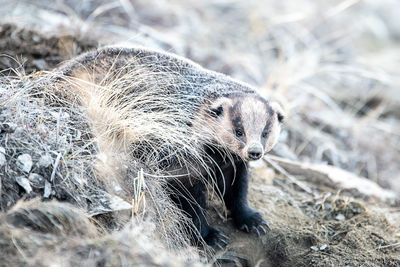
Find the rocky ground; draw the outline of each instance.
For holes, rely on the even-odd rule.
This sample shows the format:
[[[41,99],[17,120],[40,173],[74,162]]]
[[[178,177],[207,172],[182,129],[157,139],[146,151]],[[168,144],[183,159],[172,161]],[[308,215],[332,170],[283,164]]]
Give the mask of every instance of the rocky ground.
[[[259,87],[261,93],[278,98],[287,107],[288,119],[279,144],[272,154],[251,167],[250,201],[270,223],[272,230],[260,238],[254,233],[248,234],[235,230],[218,201],[209,207],[210,221],[230,237],[230,244],[219,252],[208,262],[228,266],[400,266],[400,150],[400,98],[398,74],[400,33],[395,25],[400,5],[395,1],[326,1],[320,4],[313,1],[250,1],[245,4],[238,1],[169,2],[145,1],[61,1],[54,7],[46,2],[2,0],[0,4],[0,52],[1,92],[0,137],[1,194],[0,265],[49,265],[72,266],[77,263],[92,265],[141,265],[170,266],[190,264],[202,264],[206,261],[190,249],[180,254],[145,230],[158,225],[144,220],[131,228],[131,215],[110,227],[97,215],[125,218],[121,213],[132,210],[131,200],[91,191],[87,187],[99,189],[101,185],[88,180],[83,187],[80,177],[92,177],[91,169],[80,166],[94,164],[87,155],[97,151],[92,147],[83,148],[77,140],[91,139],[84,114],[73,107],[66,109],[35,93],[29,81],[63,61],[100,45],[122,43],[160,48],[188,57],[211,69],[223,72]],[[38,203],[37,198],[67,200],[72,206],[51,202]],[[71,156],[65,151],[76,151]]]

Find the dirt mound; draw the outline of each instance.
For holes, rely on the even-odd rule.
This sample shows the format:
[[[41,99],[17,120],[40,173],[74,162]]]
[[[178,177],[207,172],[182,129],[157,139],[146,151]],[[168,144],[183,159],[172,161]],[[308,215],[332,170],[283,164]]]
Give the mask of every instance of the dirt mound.
[[[250,188],[250,200],[254,207],[262,212],[264,216],[270,223],[272,230],[259,238],[255,232],[249,234],[236,230],[228,218],[228,223],[223,222],[224,216],[213,211],[214,216],[210,218],[223,232],[228,233],[231,240],[227,250],[217,255],[218,262],[222,263],[231,262],[239,263],[246,266],[309,266],[400,266],[400,249],[398,241],[398,229],[385,218],[375,212],[372,207],[378,208],[375,201],[367,202],[347,196],[343,193],[334,194],[339,188],[331,189],[332,194],[319,183],[307,183],[313,190],[313,194],[309,194],[277,177],[272,173],[266,176],[266,166],[255,169],[264,173],[261,177],[255,171]]]
[[[143,234],[144,230],[150,230],[151,224],[139,226],[131,225],[120,231],[113,234],[106,234],[99,232],[86,214],[80,210],[66,203],[50,202],[43,202],[35,200],[27,202],[20,202],[16,205],[9,212],[0,214],[0,254],[1,266],[52,266],[56,264],[63,266],[121,266],[129,262],[129,265],[142,266],[186,266],[190,264],[194,266],[200,266],[195,262],[186,262],[178,256],[171,258],[171,254],[156,241]]]
[[[3,75],[15,75],[14,70],[28,74],[41,70],[48,70],[53,68],[62,61],[72,58],[83,52],[98,47],[96,42],[77,38],[71,35],[67,35],[54,37],[46,37],[39,33],[31,30],[18,28],[14,25],[10,24],[2,24],[0,27],[0,70]]]

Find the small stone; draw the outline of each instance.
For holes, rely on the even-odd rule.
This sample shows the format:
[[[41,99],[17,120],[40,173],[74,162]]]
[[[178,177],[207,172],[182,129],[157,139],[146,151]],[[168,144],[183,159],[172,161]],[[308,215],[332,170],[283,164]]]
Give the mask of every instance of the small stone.
[[[325,244],[323,245],[319,248],[321,251],[326,249],[327,247],[327,245]]]
[[[32,193],[32,188],[30,184],[28,179],[23,176],[20,176],[16,177],[16,182],[29,194],[31,191]]]
[[[310,246],[311,250],[315,251],[319,251],[319,248],[315,246],[311,246],[311,248]]]
[[[1,167],[5,165],[7,161],[5,155],[5,149],[2,147],[0,147],[0,167]]]
[[[62,119],[67,120],[71,117],[70,116],[68,113],[61,110],[61,111],[60,113],[60,109],[59,111],[50,111],[50,114],[57,120]]]
[[[51,191],[51,186],[50,181],[49,183],[46,179],[45,181],[44,192],[43,197],[45,198],[49,198],[50,195],[52,190]]]
[[[71,178],[72,182],[76,185],[79,186],[83,186],[81,185],[87,184],[85,180],[81,178],[78,174],[74,174]]]
[[[338,221],[343,221],[347,218],[342,214],[341,213],[339,214],[334,218]]]
[[[40,70],[48,68],[48,65],[46,61],[42,59],[37,59],[39,60],[33,60],[33,62],[32,63]]]
[[[22,137],[25,131],[23,127],[16,127],[14,133],[14,135],[18,137]]]
[[[29,173],[31,169],[33,164],[31,156],[28,154],[23,154],[19,156],[18,157],[16,163],[17,167],[21,170],[26,173]]]
[[[325,211],[329,211],[332,210],[333,207],[332,204],[328,203],[326,203],[324,207],[325,209]]]
[[[39,42],[41,38],[37,35],[35,34],[32,35],[32,40],[35,42]]]
[[[42,155],[39,160],[37,164],[39,168],[40,167],[46,168],[49,167],[53,162],[53,161],[52,157],[48,154],[47,153],[43,155]]]
[[[122,192],[122,188],[121,187],[116,181],[112,181],[112,184],[116,193],[118,193]]]
[[[92,216],[103,214],[116,211],[131,210],[132,210],[132,205],[121,198],[119,197],[100,190],[97,190],[90,193],[89,199],[96,199],[96,201],[91,202],[88,209],[89,215]]]
[[[31,183],[33,187],[39,188],[43,188],[44,186],[44,177],[40,175],[35,173],[31,173],[28,178]]]

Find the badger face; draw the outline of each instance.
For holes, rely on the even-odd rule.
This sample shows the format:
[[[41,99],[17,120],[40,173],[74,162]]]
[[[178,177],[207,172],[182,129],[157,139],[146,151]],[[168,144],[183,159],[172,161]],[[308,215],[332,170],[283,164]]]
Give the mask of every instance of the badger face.
[[[275,102],[270,102],[257,95],[250,95],[250,96],[234,98],[222,98],[215,101],[211,108],[211,116],[219,123],[220,127],[215,133],[221,141],[233,152],[238,155],[246,161],[251,161],[260,159],[263,155],[271,150],[278,140],[282,122],[284,118],[283,111],[279,104]]]

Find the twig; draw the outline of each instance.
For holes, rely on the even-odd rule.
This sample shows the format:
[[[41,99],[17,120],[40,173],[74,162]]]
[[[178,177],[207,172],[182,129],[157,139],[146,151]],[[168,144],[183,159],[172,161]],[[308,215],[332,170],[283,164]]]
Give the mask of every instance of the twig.
[[[388,248],[400,246],[400,242],[396,242],[398,243],[395,243],[383,246],[380,246],[376,249],[380,250],[378,249],[383,249]]]
[[[285,176],[293,183],[299,186],[301,189],[310,194],[313,194],[312,190],[309,187],[297,180],[297,178],[290,174],[278,164],[267,157],[262,158],[275,169]]]
[[[62,108],[60,108],[57,119],[56,128],[56,144],[58,144],[59,138],[60,122],[61,117],[62,113]]]
[[[28,262],[28,258],[26,254],[24,253],[22,249],[17,243],[14,237],[15,236],[11,236],[11,239],[18,252],[19,252],[26,262]]]
[[[62,155],[61,154],[60,152],[59,152],[56,159],[53,169],[51,176],[50,181],[53,182],[56,172],[58,166]]]

